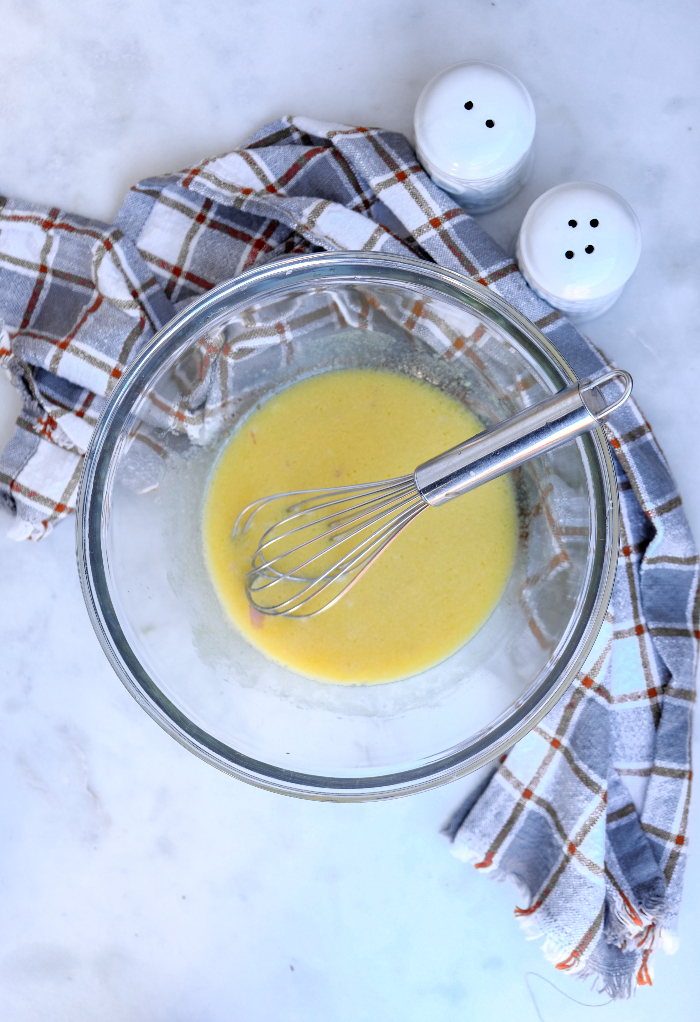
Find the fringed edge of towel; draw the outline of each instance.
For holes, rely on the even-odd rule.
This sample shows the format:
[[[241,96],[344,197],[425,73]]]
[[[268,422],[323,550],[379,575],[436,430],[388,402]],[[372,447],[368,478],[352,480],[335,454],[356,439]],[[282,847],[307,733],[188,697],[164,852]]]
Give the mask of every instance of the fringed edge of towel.
[[[652,985],[653,973],[650,960],[652,952],[659,948],[672,955],[679,947],[679,936],[661,922],[669,907],[665,900],[658,900],[642,909],[636,909],[620,894],[608,890],[605,902],[606,926],[585,957],[561,941],[544,927],[541,920],[522,910],[515,909],[515,915],[526,940],[543,940],[541,950],[546,960],[558,969],[584,981],[590,981],[592,990],[607,995],[614,1000],[629,998],[639,986]],[[452,856],[487,874],[492,881],[511,883],[523,899],[531,901],[531,893],[519,876],[494,864],[489,856],[457,840],[458,829],[450,820],[442,832],[452,841]],[[624,956],[630,955],[633,960],[623,968],[603,970],[602,962],[607,945],[611,945]],[[460,826],[467,814],[461,814]],[[484,789],[493,775],[487,778]],[[476,793],[472,803],[480,797]]]

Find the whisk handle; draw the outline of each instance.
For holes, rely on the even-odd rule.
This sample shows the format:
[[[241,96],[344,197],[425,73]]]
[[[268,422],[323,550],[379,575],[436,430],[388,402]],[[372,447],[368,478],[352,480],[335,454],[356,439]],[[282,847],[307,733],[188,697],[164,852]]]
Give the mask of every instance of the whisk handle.
[[[432,506],[437,506],[465,493],[513,469],[538,455],[552,450],[597,426],[625,402],[632,391],[632,377],[623,370],[615,370],[592,380],[584,379],[540,403],[485,431],[419,466],[415,472],[416,487],[425,501]],[[607,401],[600,388],[614,380],[623,381],[623,393],[613,401]]]

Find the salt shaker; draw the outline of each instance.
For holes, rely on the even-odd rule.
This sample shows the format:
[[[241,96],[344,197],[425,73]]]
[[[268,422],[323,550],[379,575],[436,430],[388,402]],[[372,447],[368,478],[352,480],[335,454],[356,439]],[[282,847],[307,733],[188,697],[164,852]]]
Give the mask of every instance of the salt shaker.
[[[433,181],[454,197],[465,210],[479,214],[494,209],[511,199],[522,186],[528,173],[536,120],[532,99],[523,84],[511,73],[493,64],[476,61],[466,61],[447,68],[427,83],[418,100],[414,120],[416,148],[420,161]]]
[[[641,233],[636,214],[619,194],[600,184],[572,182],[551,188],[531,205],[522,223],[518,238],[516,256],[520,271],[533,289],[546,301],[575,320],[591,319],[606,311],[615,302],[638,262],[641,248]]]

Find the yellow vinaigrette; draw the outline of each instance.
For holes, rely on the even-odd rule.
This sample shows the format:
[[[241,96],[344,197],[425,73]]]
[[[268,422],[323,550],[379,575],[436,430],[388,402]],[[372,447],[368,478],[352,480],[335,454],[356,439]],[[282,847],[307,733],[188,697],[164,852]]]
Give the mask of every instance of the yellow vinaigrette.
[[[278,492],[376,481],[414,472],[415,466],[481,431],[483,425],[457,401],[430,384],[389,371],[360,369],[326,372],[288,387],[249,416],[230,440],[216,465],[206,497],[203,519],[203,539],[208,570],[223,606],[248,641],[272,660],[309,678],[336,683],[379,683],[412,676],[444,660],[474,635],[498,603],[511,571],[517,543],[517,516],[511,480],[505,475],[439,508],[428,508],[413,521],[345,597],[318,617],[303,619],[263,616],[249,605],[243,584],[255,549],[254,532],[232,540],[232,528],[241,509],[255,499]]]

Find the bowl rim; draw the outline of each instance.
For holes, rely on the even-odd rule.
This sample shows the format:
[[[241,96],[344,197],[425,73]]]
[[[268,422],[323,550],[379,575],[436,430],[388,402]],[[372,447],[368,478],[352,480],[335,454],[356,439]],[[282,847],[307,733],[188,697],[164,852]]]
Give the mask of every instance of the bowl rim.
[[[111,456],[117,436],[144,384],[172,354],[183,335],[202,332],[226,310],[266,295],[316,283],[359,283],[371,278],[373,284],[405,285],[482,309],[523,348],[523,335],[540,358],[537,365],[553,386],[553,392],[579,379],[564,358],[539,329],[502,297],[462,274],[416,258],[375,253],[341,251],[298,256],[255,267],[210,290],[178,314],[154,336],[124,374],[110,396],[94,430],[84,461],[76,510],[76,554],[82,591],[93,628],[113,669],[132,696],[165,731],[202,760],[243,781],[274,792],[317,800],[366,801],[407,795],[450,782],[497,759],[529,732],[564,694],[587,657],[603,622],[612,590],[618,554],[619,510],[615,472],[608,442],[600,426],[581,439],[589,451],[588,463],[598,465],[601,491],[595,505],[598,541],[588,560],[588,615],[545,675],[554,679],[546,695],[532,702],[517,723],[505,728],[496,740],[478,740],[455,753],[438,757],[411,769],[360,777],[321,776],[275,767],[238,752],[193,723],[156,685],[138,659],[120,626],[107,583],[102,544],[109,509],[102,502],[113,472]]]

